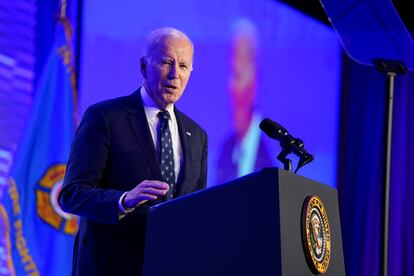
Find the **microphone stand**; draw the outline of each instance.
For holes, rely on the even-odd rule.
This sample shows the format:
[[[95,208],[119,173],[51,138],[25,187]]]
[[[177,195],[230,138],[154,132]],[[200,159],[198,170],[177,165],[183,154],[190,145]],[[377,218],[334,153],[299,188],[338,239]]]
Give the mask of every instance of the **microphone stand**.
[[[283,150],[281,151],[277,157],[278,160],[282,162],[284,166],[284,170],[286,170],[290,172],[292,171],[292,160],[287,158],[288,157],[286,156],[292,152],[288,150],[287,149],[282,147]]]
[[[277,123],[273,121],[266,117],[259,125],[260,129],[268,136],[273,139],[278,140],[282,149],[282,150],[277,157],[278,160],[282,162],[284,166],[284,170],[291,172],[292,170],[292,160],[286,157],[292,152],[300,158],[298,164],[294,173],[296,174],[299,169],[313,160],[314,156],[310,154],[305,150],[303,141],[299,138],[295,138],[291,135],[290,135],[286,129]]]
[[[292,172],[292,160],[286,157],[293,151],[300,158],[295,171],[294,170],[295,175],[299,169],[314,160],[314,156],[306,152],[302,139],[294,138],[289,135],[287,140],[281,140],[280,143],[282,150],[276,158],[283,163],[285,170]]]
[[[394,81],[397,73],[404,74],[408,70],[403,62],[377,59],[374,63],[379,71],[387,73],[388,88],[387,109],[387,118],[386,141],[386,153],[384,183],[384,207],[383,211],[384,215],[383,226],[383,272],[382,270],[384,276],[388,276],[388,254],[389,232],[389,227],[390,185],[391,163],[392,129],[393,104],[394,90]]]

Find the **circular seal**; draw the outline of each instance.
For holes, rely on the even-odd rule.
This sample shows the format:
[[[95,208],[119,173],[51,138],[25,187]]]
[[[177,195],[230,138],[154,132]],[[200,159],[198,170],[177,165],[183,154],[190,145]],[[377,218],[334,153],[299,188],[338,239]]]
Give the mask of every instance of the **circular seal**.
[[[306,197],[302,210],[302,239],[305,255],[309,266],[314,273],[318,274],[325,273],[329,265],[331,253],[331,236],[329,223],[327,213],[324,205],[321,199],[318,196],[315,195]]]
[[[67,213],[62,210],[58,203],[58,197],[59,193],[62,188],[63,181],[66,170],[66,164],[55,164],[47,167],[46,171],[39,181],[35,191],[36,193],[36,206],[37,212],[40,218],[55,229],[63,232],[69,235],[75,235],[78,227],[78,221],[76,216]]]

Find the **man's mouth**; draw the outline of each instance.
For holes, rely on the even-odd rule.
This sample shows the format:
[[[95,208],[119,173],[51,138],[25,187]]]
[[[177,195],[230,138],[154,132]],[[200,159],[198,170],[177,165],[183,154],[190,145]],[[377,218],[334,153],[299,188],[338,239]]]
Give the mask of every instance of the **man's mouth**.
[[[174,90],[178,88],[177,86],[170,84],[166,84],[163,86],[169,90]]]
[[[175,93],[176,89],[177,91],[177,86],[169,84],[168,85],[164,85],[164,89],[168,92],[171,93]]]

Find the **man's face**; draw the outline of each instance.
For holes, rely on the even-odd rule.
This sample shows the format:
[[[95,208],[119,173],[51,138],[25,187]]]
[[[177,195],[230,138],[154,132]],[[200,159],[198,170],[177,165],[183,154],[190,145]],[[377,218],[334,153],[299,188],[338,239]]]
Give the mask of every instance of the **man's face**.
[[[179,100],[188,82],[192,69],[192,65],[193,51],[191,43],[187,39],[170,36],[161,40],[157,47],[151,51],[149,59],[148,58],[144,61],[145,65],[140,67],[144,78],[144,86],[148,93],[161,109],[164,109]]]

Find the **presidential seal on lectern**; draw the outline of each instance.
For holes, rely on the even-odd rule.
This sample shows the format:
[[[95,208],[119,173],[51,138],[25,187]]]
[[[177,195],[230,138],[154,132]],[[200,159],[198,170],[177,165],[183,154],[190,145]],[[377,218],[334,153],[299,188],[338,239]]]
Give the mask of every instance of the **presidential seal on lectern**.
[[[302,209],[302,239],[304,250],[304,252],[310,268],[314,273],[319,274],[325,273],[329,265],[331,254],[331,233],[326,209],[321,199],[315,195],[306,197]]]

